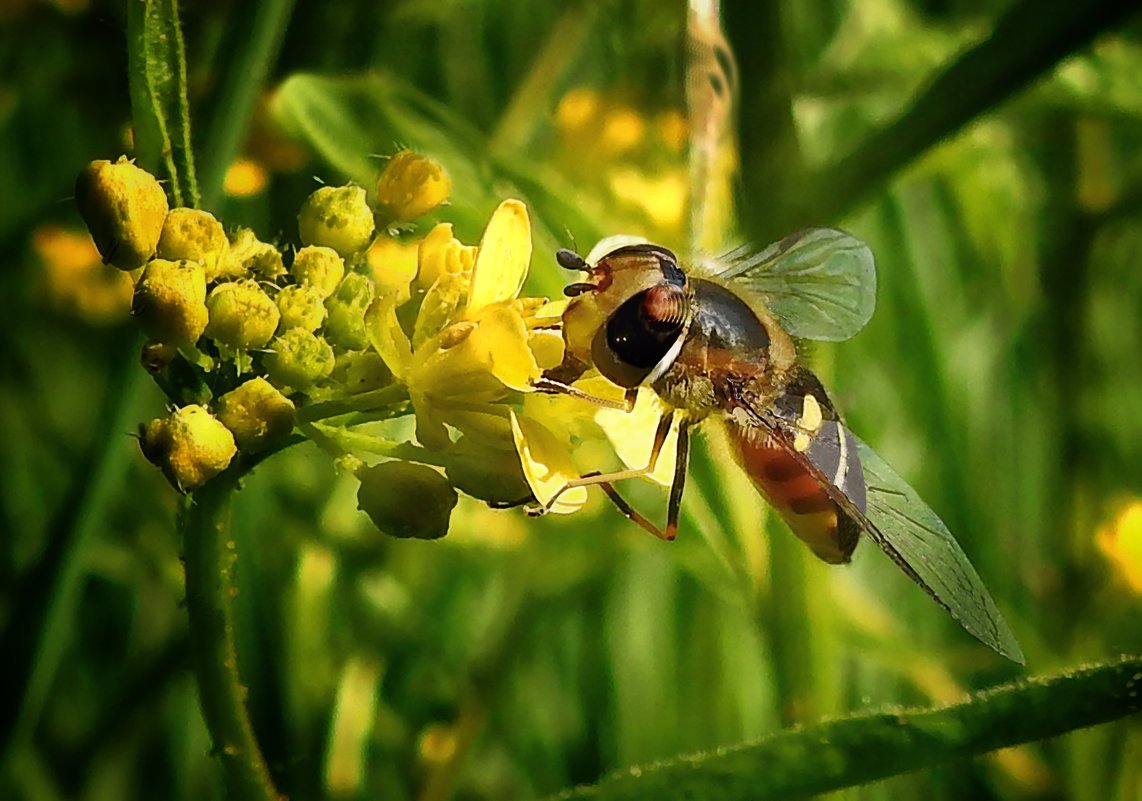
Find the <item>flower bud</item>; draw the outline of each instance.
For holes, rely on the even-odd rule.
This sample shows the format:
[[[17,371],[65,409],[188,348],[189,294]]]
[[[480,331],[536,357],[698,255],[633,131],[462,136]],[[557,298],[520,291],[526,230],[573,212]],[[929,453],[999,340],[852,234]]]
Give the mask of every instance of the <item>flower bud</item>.
[[[292,430],[295,414],[295,405],[263,377],[255,377],[219,398],[217,412],[219,419],[233,434],[239,448],[244,452],[255,452],[270,442],[286,435]]]
[[[450,180],[440,164],[431,158],[406,150],[395,154],[389,161],[378,182],[377,195],[377,214],[379,225],[386,226],[394,222],[411,221],[426,214],[447,200],[451,187]]]
[[[271,353],[266,356],[264,364],[268,376],[273,384],[284,389],[303,391],[330,375],[335,365],[335,358],[332,348],[325,340],[302,328],[291,328],[275,339],[270,346]]]
[[[333,294],[344,277],[345,266],[341,256],[331,248],[319,246],[308,246],[297,251],[290,272],[301,285],[314,287],[320,294],[323,300]]]
[[[446,474],[451,483],[459,490],[492,506],[501,506],[515,504],[533,497],[522,468],[518,453],[514,450],[506,450],[481,447],[472,444],[469,437],[464,436],[450,453]]]
[[[148,262],[135,288],[131,312],[138,317],[144,330],[152,340],[173,345],[192,344],[202,335],[208,324],[209,316],[206,305],[206,283],[204,269],[200,263],[192,261],[171,261],[156,259]]]
[[[327,314],[326,308],[319,290],[311,285],[290,285],[283,288],[278,294],[275,300],[280,313],[279,332],[295,328],[301,328],[307,331],[314,332],[323,325]]]
[[[393,377],[384,360],[373,350],[366,351],[349,351],[337,355],[335,367],[331,376],[333,380],[349,394],[358,393],[380,388],[389,384]]]
[[[228,247],[228,241],[221,223],[210,213],[199,209],[177,208],[170,211],[165,220],[157,247],[158,258],[173,260],[183,259],[199,261],[205,266],[207,283],[211,283],[220,275],[222,262]]]
[[[305,245],[317,245],[331,247],[344,257],[365,249],[369,244],[374,232],[374,219],[363,188],[355,186],[323,187],[310,194],[298,216],[301,241]]]
[[[206,331],[207,336],[220,343],[236,349],[255,349],[263,347],[270,340],[278,326],[280,315],[276,305],[254,280],[242,279],[216,285],[208,297],[209,321]]]
[[[286,273],[281,254],[273,245],[260,241],[251,229],[241,228],[230,237],[229,244],[224,257],[219,263],[217,275],[212,277],[208,272],[208,281],[214,278],[229,278],[256,277],[272,281]]]
[[[375,291],[373,283],[361,273],[348,273],[334,295],[325,302],[328,315],[325,326],[325,334],[332,345],[351,350],[359,350],[368,347],[367,329],[365,323],[365,313],[374,297]]]
[[[106,160],[92,161],[78,176],[75,189],[77,205],[104,262],[125,270],[132,270],[142,266],[154,255],[168,209],[166,194],[156,178],[123,157],[113,164]]]
[[[450,516],[458,498],[456,491],[444,476],[427,466],[401,461],[390,461],[362,469],[356,474],[361,483],[358,493],[358,506],[382,532],[400,538],[437,539],[447,534]]]
[[[191,491],[227,468],[236,453],[235,441],[230,431],[202,406],[190,405],[177,410],[170,417],[151,421],[141,428],[140,445],[146,458],[161,469],[172,484],[181,491]]]

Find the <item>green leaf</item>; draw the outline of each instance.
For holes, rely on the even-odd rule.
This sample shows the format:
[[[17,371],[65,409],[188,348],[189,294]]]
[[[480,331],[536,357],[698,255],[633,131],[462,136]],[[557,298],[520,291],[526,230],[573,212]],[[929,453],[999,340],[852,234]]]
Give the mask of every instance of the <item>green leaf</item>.
[[[186,88],[186,59],[176,0],[131,0],[128,5],[128,71],[137,156],[142,166],[154,172],[162,162],[171,180],[170,189],[175,206],[199,206],[199,199],[191,141],[189,109]]]
[[[785,730],[757,742],[673,759],[612,775],[593,786],[577,788],[558,795],[557,799],[595,799],[599,801],[670,798],[756,801],[798,798],[867,782],[1022,743],[1035,741],[1128,716],[1142,710],[1142,657],[1132,656],[1113,664],[1087,667],[1053,677],[1030,679],[980,693],[963,703],[942,708],[863,714],[802,729]]]

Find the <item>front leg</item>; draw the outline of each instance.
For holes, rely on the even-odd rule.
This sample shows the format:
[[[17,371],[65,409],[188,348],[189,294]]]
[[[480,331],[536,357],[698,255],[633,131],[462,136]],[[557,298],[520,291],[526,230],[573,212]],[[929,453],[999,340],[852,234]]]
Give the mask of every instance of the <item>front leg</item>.
[[[611,408],[629,412],[633,410],[637,396],[637,388],[627,388],[622,401],[593,395],[549,376],[549,372],[545,374],[531,384],[537,391],[554,394],[564,394],[607,408]]]

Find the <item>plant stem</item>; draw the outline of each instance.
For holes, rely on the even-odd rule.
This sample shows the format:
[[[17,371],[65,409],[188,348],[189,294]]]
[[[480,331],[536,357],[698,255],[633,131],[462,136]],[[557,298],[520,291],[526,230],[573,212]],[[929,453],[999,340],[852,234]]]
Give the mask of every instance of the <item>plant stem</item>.
[[[314,403],[303,408],[298,415],[298,424],[312,422],[357,412],[366,412],[397,404],[408,400],[408,391],[404,384],[396,384],[334,400]]]
[[[1022,743],[1039,740],[1129,716],[1142,709],[1142,657],[1132,656],[1115,663],[1081,668],[1070,673],[1019,682],[974,695],[965,702],[947,707],[862,714],[809,727],[786,730],[753,743],[703,754],[685,756],[612,775],[597,784],[562,793],[557,798],[613,801],[667,797],[727,801],[799,798],[875,780]]]
[[[229,532],[229,503],[238,481],[245,471],[236,467],[218,476],[185,499],[180,522],[184,540],[187,604],[194,664],[204,718],[213,741],[214,753],[221,760],[228,797],[237,801],[275,801],[280,798],[256,739],[246,706],[247,689],[240,681],[232,602],[238,590],[233,579],[237,559],[236,546]]]

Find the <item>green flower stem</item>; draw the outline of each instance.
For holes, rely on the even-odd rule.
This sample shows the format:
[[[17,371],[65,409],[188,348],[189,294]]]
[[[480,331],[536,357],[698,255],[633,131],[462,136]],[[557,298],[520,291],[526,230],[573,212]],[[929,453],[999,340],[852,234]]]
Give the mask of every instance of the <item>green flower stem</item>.
[[[302,425],[301,430],[320,447],[335,456],[351,453],[363,453],[448,468],[450,461],[446,455],[406,442],[393,442],[374,435],[349,430],[339,427],[321,425],[316,423]]]
[[[556,798],[610,801],[665,798],[710,799],[725,801],[799,798],[871,781],[1026,742],[1038,740],[1125,717],[1142,710],[1142,657],[1132,656],[1115,663],[1082,668],[1069,673],[1009,684],[976,695],[962,703],[942,708],[863,714],[806,728],[786,730],[756,742],[712,752],[685,756],[612,775],[595,785],[567,791]]]
[[[184,540],[187,604],[194,662],[203,714],[213,741],[214,753],[221,760],[228,797],[234,801],[274,801],[280,798],[257,742],[245,703],[247,691],[240,678],[234,625],[233,598],[237,590],[234,580],[234,569],[237,557],[235,544],[229,532],[228,513],[230,499],[244,470],[232,468],[206,484],[185,499],[180,522]]]
[[[297,415],[299,424],[318,421],[356,412],[367,412],[396,405],[408,400],[408,390],[404,385],[395,383],[389,386],[343,398],[316,403],[302,408]]]

